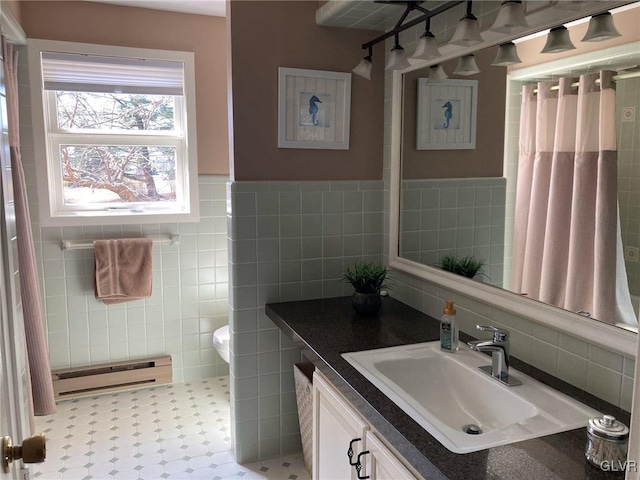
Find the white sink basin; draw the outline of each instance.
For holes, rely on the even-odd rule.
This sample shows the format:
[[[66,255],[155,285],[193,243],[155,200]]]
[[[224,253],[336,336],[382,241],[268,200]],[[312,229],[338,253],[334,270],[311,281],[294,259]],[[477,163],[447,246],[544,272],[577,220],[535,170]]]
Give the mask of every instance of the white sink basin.
[[[466,453],[586,426],[588,419],[602,414],[511,368],[509,374],[522,382],[519,386],[507,387],[484,373],[478,367],[492,363],[488,356],[472,351],[465,345],[461,345],[459,351],[453,354],[440,351],[439,341],[343,354],[346,360],[448,449],[456,453]],[[479,427],[483,433],[469,434],[464,431],[469,424]]]

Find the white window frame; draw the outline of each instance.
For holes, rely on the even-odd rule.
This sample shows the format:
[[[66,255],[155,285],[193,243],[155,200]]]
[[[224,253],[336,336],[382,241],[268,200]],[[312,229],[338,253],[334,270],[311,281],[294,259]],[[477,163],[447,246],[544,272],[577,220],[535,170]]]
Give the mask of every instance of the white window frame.
[[[37,175],[41,227],[179,222],[195,222],[199,220],[198,197],[195,81],[194,53],[42,40],[28,39],[28,62],[30,82],[34,150],[38,171],[46,171],[46,175]],[[182,97],[176,97],[175,108],[176,133],[146,131],[140,134],[119,134],[118,130],[106,132],[91,130],[72,132],[58,128],[54,91],[44,91],[41,58],[42,52],[55,52],[178,61],[184,64],[184,92]],[[176,148],[176,179],[182,187],[177,189],[176,208],[160,203],[151,206],[147,203],[141,211],[133,202],[126,208],[98,208],[88,205],[64,205],[60,155],[60,144],[101,144],[95,141],[102,136],[109,139],[104,145],[148,145],[171,146]]]

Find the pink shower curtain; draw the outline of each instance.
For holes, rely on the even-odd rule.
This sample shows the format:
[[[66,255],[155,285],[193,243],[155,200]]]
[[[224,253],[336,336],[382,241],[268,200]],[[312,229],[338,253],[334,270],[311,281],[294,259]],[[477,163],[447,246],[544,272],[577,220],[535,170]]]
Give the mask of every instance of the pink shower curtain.
[[[616,320],[616,296],[617,160],[615,141],[615,91],[612,79],[614,72],[605,72],[581,75],[578,90],[570,87],[576,79],[566,78],[560,80],[559,91],[551,90],[552,82],[542,82],[537,85],[538,93],[534,95],[534,85],[523,86],[520,132],[520,147],[515,214],[512,281],[514,291],[575,312],[588,312],[592,317],[612,323]],[[600,85],[594,83],[599,77]]]
[[[21,161],[19,136],[18,69],[17,54],[11,45],[7,43],[6,38],[2,35],[3,60],[8,116],[8,131],[14,194],[19,264],[19,273],[29,371],[31,380],[30,389],[30,414],[45,415],[55,412],[55,404],[44,323],[44,318],[32,232],[24,174]],[[33,416],[31,415],[32,431],[33,429]]]

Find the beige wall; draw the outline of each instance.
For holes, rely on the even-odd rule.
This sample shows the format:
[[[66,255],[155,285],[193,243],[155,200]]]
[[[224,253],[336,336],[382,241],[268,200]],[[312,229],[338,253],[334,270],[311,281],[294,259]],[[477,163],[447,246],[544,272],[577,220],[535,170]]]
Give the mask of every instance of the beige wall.
[[[478,79],[477,127],[476,132],[476,148],[468,150],[416,150],[417,91],[419,78],[428,76],[426,69],[417,70],[405,76],[403,126],[402,179],[470,178],[475,177],[502,177],[503,169],[505,104],[506,98],[506,68],[490,66],[496,55],[496,48],[490,48],[476,53],[476,62],[482,73],[468,77],[464,77],[451,74],[457,65],[457,59],[444,63],[443,67],[451,79]]]
[[[278,67],[289,67],[332,71],[349,72],[364,55],[361,44],[375,37],[377,32],[317,26],[315,22],[315,13],[318,7],[318,1],[233,1],[230,6],[230,21],[233,107],[234,153],[234,180],[327,180],[382,179],[383,121],[383,52],[381,43],[374,51],[374,70],[371,81],[352,75],[350,150],[279,149],[277,145]]]
[[[569,28],[571,40],[576,49],[565,52],[553,54],[540,54],[546,42],[547,34],[517,44],[518,54],[523,63],[508,68],[510,72],[526,67],[599,50],[640,40],[640,6],[614,15],[614,23],[621,36],[604,42],[581,42],[588,28],[588,22],[573,26]]]
[[[227,120],[227,89],[226,70],[227,62],[225,18],[162,11],[149,9],[126,7],[82,1],[21,1],[21,24],[28,37],[42,39],[194,52],[195,57],[198,151],[198,174],[229,174]]]
[[[20,0],[2,0],[2,8],[7,8],[11,13],[18,23],[20,23],[21,19],[20,4]]]

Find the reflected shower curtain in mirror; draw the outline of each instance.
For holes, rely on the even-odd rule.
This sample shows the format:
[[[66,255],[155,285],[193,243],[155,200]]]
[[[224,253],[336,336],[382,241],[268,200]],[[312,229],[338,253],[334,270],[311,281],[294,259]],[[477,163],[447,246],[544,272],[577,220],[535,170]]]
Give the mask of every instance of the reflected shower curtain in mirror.
[[[577,79],[562,78],[558,90],[552,90],[553,82],[544,82],[537,85],[523,86],[520,131],[520,143],[513,243],[512,289],[516,292],[576,312],[582,312],[600,320],[613,324],[619,321],[616,314],[616,251],[621,249],[618,230],[616,133],[614,72],[605,71],[581,75],[578,89],[570,87]],[[637,323],[635,317],[625,323]],[[624,273],[624,287],[628,290]]]
[[[28,361],[27,365],[30,375],[31,382],[28,388],[30,395],[29,409],[32,433],[34,428],[33,415],[48,415],[56,410],[45,332],[44,319],[32,231],[28,204],[27,191],[20,153],[19,129],[18,74],[17,52],[7,43],[6,38],[2,35],[2,47],[8,117],[8,133],[10,150],[11,168],[15,207],[20,287],[24,322],[25,338]]]

